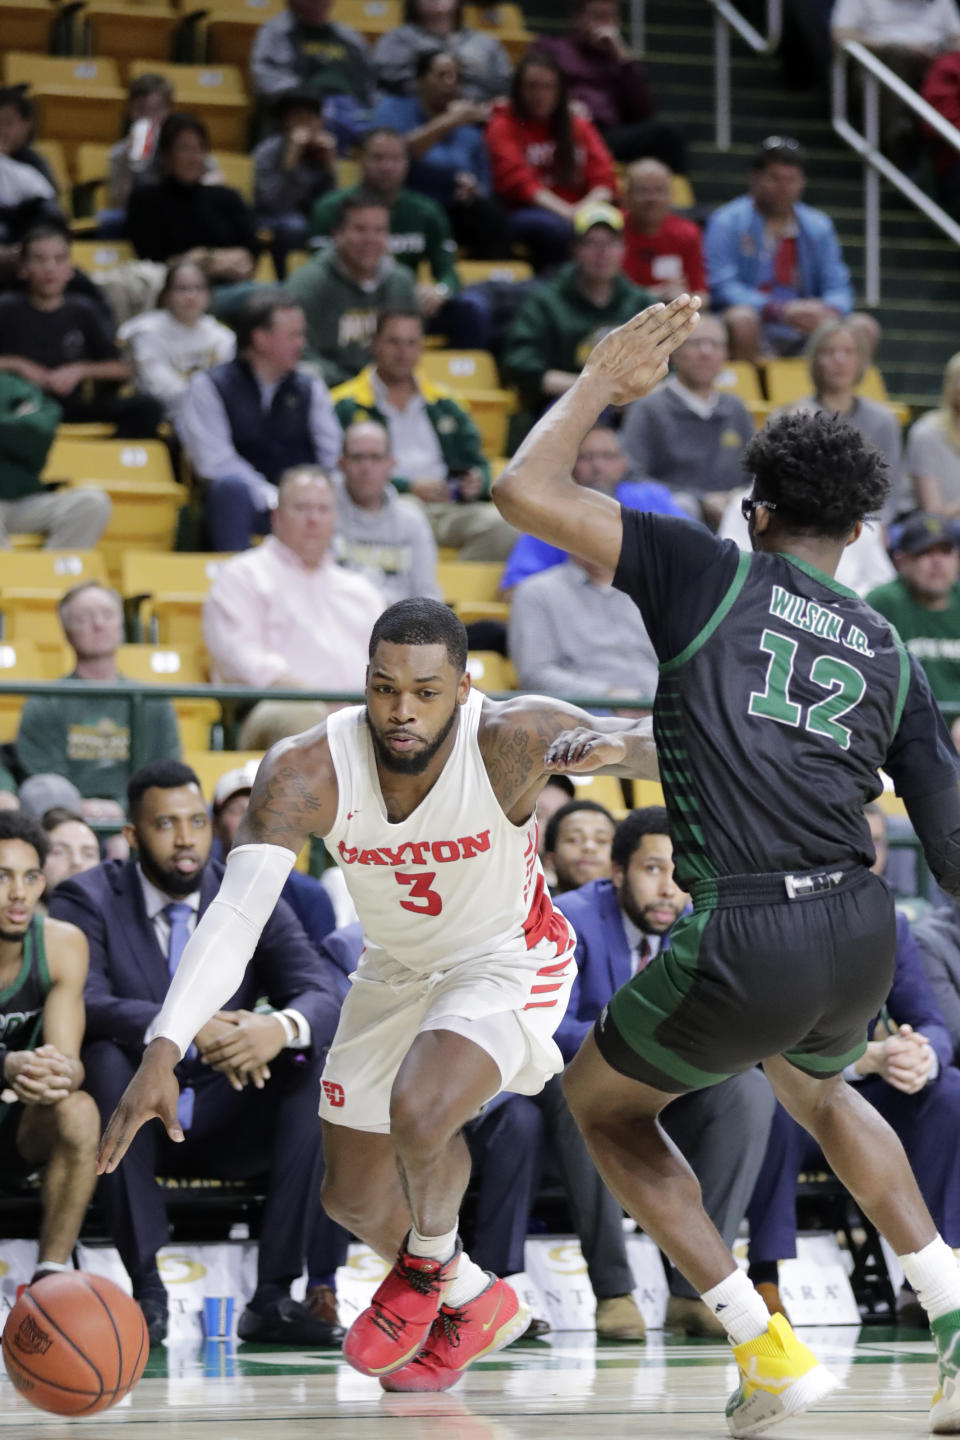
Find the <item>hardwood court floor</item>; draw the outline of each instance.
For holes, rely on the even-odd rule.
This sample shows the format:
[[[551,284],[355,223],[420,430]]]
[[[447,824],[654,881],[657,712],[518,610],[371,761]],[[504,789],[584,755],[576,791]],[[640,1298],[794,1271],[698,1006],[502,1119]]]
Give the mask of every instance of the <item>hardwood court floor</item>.
[[[728,1349],[708,1341],[682,1341],[654,1332],[645,1346],[597,1345],[590,1333],[566,1332],[541,1341],[520,1344],[474,1367],[455,1390],[443,1395],[385,1396],[377,1383],[358,1375],[340,1360],[321,1354],[245,1346],[231,1355],[215,1343],[179,1346],[153,1354],[142,1382],[124,1405],[81,1422],[68,1422],[32,1408],[18,1396],[5,1374],[0,1379],[0,1440],[81,1440],[83,1433],[112,1440],[384,1440],[653,1440],[711,1440],[728,1435],[722,1409],[735,1376]],[[846,1384],[820,1408],[771,1432],[782,1440],[886,1440],[927,1435],[927,1409],[936,1382],[931,1343],[915,1331],[832,1329],[801,1333]]]

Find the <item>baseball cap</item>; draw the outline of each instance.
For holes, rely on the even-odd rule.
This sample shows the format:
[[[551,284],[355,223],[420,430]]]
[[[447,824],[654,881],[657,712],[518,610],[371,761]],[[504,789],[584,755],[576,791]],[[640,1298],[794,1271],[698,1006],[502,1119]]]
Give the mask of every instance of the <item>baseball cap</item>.
[[[214,789],[213,802],[213,811],[218,811],[235,795],[252,789],[260,763],[256,760],[249,760],[243,766],[234,768],[224,773],[217,781]]]
[[[77,787],[65,777],[52,773],[42,773],[27,778],[20,787],[20,807],[22,812],[32,818],[39,820],[50,809],[63,808],[80,813],[82,797]]]
[[[956,525],[949,519],[939,515],[928,513],[920,513],[911,516],[901,525],[898,539],[895,530],[891,535],[891,549],[909,555],[919,554],[926,550],[945,543],[956,547],[958,542]]]
[[[596,225],[604,225],[618,233],[623,231],[624,221],[622,213],[613,205],[599,201],[581,206],[575,213],[573,225],[577,236],[583,236]]]

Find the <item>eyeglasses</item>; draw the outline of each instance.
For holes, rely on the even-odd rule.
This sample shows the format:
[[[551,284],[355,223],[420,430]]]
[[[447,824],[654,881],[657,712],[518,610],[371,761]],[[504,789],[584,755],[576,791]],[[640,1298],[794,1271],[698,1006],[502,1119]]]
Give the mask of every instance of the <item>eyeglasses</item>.
[[[801,149],[800,143],[796,138],[772,135],[765,138],[760,144],[759,149],[763,151],[782,150],[797,151]]]
[[[749,496],[745,496],[741,501],[741,512],[744,519],[749,523],[754,511],[761,506],[770,511],[774,511],[778,508],[774,502],[770,502],[766,500]]]

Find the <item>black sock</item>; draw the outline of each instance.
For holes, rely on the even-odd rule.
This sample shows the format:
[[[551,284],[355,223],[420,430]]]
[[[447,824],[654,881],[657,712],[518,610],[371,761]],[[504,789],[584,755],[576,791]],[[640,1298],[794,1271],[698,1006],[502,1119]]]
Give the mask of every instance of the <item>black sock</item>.
[[[258,1313],[264,1313],[289,1295],[289,1288],[275,1282],[258,1283],[257,1289],[249,1302],[249,1308]]]
[[[754,1286],[763,1283],[770,1283],[778,1286],[778,1261],[761,1262],[750,1262],[748,1273],[748,1278]]]
[[[131,1275],[131,1281],[133,1293],[138,1300],[148,1298],[166,1302],[166,1291],[155,1263],[143,1270]]]

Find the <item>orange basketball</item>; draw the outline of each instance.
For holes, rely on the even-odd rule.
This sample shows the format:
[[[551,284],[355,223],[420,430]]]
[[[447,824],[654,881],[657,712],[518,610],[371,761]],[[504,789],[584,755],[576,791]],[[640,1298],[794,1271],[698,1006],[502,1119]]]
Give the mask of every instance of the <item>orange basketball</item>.
[[[109,1280],[90,1273],[73,1271],[48,1274],[25,1290],[10,1313],[2,1335],[3,1358],[9,1376],[20,1394],[36,1407],[62,1415],[83,1416],[108,1408],[129,1393],[142,1374],[150,1350],[145,1320],[137,1302]]]

